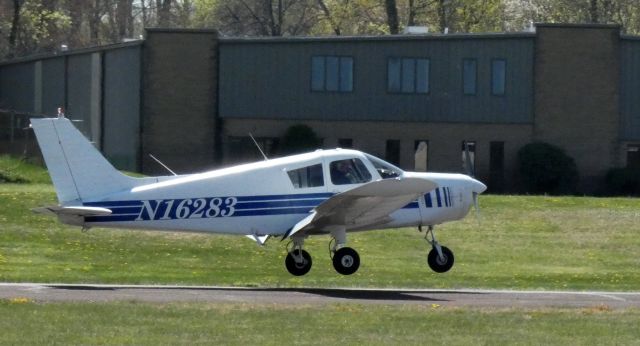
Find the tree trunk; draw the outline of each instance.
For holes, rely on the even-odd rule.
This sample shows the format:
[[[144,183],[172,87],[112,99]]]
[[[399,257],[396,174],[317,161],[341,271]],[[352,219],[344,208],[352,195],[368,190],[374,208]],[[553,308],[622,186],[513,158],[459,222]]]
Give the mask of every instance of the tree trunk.
[[[323,0],[317,0],[318,4],[322,11],[325,16],[329,22],[332,28],[332,29],[337,36],[341,36],[341,31],[340,27],[332,16],[328,8]]]
[[[132,24],[133,20],[132,15],[132,0],[118,0],[116,13],[117,17],[116,24],[117,22],[117,32],[118,40],[121,41],[125,38],[131,37],[132,33]]]
[[[156,0],[158,17],[158,26],[162,27],[166,27],[170,26],[170,18],[171,12],[170,12],[172,4],[172,0]]]
[[[408,11],[407,22],[407,26],[415,26],[416,9],[415,8],[415,0],[409,0],[408,3]]]
[[[385,0],[385,6],[387,17],[387,23],[389,28],[390,34],[398,34],[399,30],[399,25],[397,9],[396,2],[395,0]]]
[[[92,6],[90,9],[89,18],[89,27],[90,43],[93,45],[98,45],[100,42],[100,23],[102,12],[102,5],[101,0],[96,0],[92,1],[91,0]]]
[[[438,0],[437,3],[437,11],[439,27],[439,31],[442,33],[444,32],[448,25],[447,20],[446,6],[445,2],[448,0]]]
[[[590,5],[589,9],[590,21],[592,23],[597,23],[599,22],[598,13],[598,1],[596,0],[590,0]]]
[[[15,56],[15,53],[17,38],[18,27],[20,23],[20,13],[22,4],[22,0],[13,0],[14,8],[12,22],[10,30],[9,41],[9,54],[8,52],[9,57]]]

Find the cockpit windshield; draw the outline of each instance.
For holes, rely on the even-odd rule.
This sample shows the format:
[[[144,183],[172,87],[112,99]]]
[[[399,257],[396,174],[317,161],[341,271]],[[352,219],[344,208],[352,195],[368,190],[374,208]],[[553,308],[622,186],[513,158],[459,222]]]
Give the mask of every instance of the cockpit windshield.
[[[387,162],[369,154],[365,154],[367,158],[373,165],[376,170],[380,175],[384,179],[388,179],[395,178],[401,176],[403,171],[399,168],[394,166]]]

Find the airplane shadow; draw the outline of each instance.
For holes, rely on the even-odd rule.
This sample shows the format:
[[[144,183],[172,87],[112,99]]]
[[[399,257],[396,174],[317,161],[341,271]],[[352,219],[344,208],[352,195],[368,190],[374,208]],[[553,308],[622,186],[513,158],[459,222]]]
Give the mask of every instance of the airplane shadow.
[[[305,288],[299,288],[297,289],[286,289],[283,291],[291,291],[322,296],[332,298],[336,298],[352,300],[372,300],[395,301],[421,301],[442,302],[449,301],[445,299],[438,299],[425,296],[417,295],[413,292],[381,290],[335,289]],[[278,291],[276,288],[274,291]]]
[[[351,289],[329,288],[246,288],[220,287],[206,287],[172,286],[167,287],[161,286],[123,286],[125,287],[116,286],[71,285],[47,285],[47,287],[64,290],[93,291],[114,291],[123,289],[168,290],[207,291],[245,291],[264,292],[283,293],[292,292],[349,300],[364,300],[406,302],[412,301],[437,302],[447,302],[452,300],[439,297],[433,297],[441,293],[456,294],[450,291],[416,290],[407,291],[382,289],[378,290],[374,289]],[[457,292],[457,294],[473,294],[475,295],[484,294],[480,292]]]

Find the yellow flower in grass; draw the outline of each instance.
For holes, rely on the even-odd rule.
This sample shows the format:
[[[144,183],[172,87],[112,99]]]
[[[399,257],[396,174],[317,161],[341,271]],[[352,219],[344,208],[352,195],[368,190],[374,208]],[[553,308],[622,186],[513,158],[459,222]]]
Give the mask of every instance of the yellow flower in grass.
[[[10,298],[10,303],[13,304],[24,304],[29,303],[32,301],[28,298],[24,297],[16,297],[11,299]]]

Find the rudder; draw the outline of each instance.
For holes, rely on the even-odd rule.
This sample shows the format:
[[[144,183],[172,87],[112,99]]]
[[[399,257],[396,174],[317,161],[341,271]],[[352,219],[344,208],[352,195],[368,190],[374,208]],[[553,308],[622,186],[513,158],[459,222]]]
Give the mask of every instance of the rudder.
[[[31,123],[55,188],[60,205],[75,205],[84,201],[89,201],[113,193],[129,189],[137,185],[134,178],[128,177],[116,170],[67,118],[45,118],[43,119],[31,119]]]

